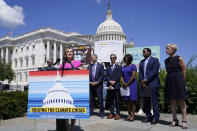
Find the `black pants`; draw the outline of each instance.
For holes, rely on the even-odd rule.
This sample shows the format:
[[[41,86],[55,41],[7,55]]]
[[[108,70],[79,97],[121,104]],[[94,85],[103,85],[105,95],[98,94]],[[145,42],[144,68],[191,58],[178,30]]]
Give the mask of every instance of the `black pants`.
[[[117,90],[109,90],[107,91],[109,99],[110,107],[110,113],[114,115],[114,100],[115,102],[116,114],[120,115],[120,89],[115,89]]]
[[[92,114],[94,110],[95,100],[94,100],[96,96],[98,97],[98,101],[100,108],[100,114],[104,114],[103,98],[103,86],[90,86],[90,114]]]
[[[152,91],[152,97],[143,97],[144,101],[144,112],[146,113],[146,117],[148,118],[153,117],[154,120],[158,120],[160,116],[159,111],[158,95],[158,92],[159,88],[157,87],[151,87]],[[153,115],[152,117],[151,110],[151,100],[152,98],[153,110]]]

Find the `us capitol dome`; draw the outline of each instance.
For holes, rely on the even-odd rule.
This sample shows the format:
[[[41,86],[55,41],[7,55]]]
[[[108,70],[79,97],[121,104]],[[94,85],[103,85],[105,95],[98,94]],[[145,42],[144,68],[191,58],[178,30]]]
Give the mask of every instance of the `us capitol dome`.
[[[106,13],[106,17],[105,21],[100,24],[97,29],[96,34],[96,41],[106,41],[110,40],[117,41],[115,40],[120,41],[118,40],[123,41],[123,44],[126,44],[126,37],[124,33],[122,28],[119,23],[116,22],[112,17],[112,12],[110,8],[110,4],[108,1],[108,8]]]
[[[71,108],[76,107],[73,104],[74,101],[73,100],[69,93],[68,89],[64,88],[62,84],[61,85],[60,75],[59,77],[59,72],[57,72],[57,76],[55,85],[48,91],[46,96],[43,101],[43,107],[58,107]]]

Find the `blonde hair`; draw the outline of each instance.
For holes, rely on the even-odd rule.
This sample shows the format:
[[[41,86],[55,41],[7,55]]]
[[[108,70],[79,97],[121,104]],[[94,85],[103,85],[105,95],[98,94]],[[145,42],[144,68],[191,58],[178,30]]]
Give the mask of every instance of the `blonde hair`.
[[[165,47],[168,48],[169,47],[174,50],[174,54],[178,49],[178,46],[176,44],[172,43],[169,44]]]

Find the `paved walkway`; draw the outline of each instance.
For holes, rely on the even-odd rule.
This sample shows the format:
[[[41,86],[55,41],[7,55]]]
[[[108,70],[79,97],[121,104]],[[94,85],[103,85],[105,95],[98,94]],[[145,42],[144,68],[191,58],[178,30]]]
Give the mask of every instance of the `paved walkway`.
[[[75,128],[75,131],[133,131],[162,131],[183,131],[180,126],[176,127],[168,127],[169,123],[172,119],[170,114],[161,114],[160,121],[161,122],[155,125],[151,125],[150,123],[142,123],[141,121],[145,118],[144,115],[136,115],[136,120],[132,122],[124,121],[127,116],[127,112],[121,112],[121,119],[119,120],[115,120],[111,119],[111,120],[107,119],[106,117],[109,113],[110,112],[106,111],[105,117],[106,118],[102,119],[98,116],[98,109],[95,114],[95,115],[91,116],[90,119],[82,120],[77,120]],[[56,127],[55,120],[50,120],[45,119],[37,120],[27,119],[27,117],[19,117],[21,118],[16,118],[8,120],[4,120],[0,121],[0,131],[55,131]],[[190,127],[186,130],[191,131],[197,131],[197,115],[187,115],[188,127]],[[182,116],[178,115],[179,120],[181,121],[181,117]]]

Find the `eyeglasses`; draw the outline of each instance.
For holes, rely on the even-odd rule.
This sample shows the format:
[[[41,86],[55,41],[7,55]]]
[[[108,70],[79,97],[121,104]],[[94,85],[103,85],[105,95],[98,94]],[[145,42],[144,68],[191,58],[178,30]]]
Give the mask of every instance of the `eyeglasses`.
[[[116,57],[112,57],[109,59],[116,59]]]

